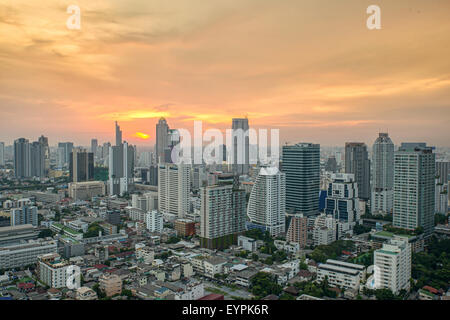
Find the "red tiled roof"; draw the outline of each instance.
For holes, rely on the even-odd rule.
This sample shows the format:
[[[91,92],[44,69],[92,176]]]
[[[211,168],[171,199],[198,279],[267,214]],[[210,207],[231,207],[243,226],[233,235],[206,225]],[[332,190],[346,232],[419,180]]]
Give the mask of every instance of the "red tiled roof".
[[[95,268],[100,270],[101,269],[108,268],[108,266],[103,264],[97,264],[93,266]]]
[[[431,293],[436,294],[440,293],[438,292],[440,291],[432,287],[427,285],[428,286],[424,286],[423,289],[429,291]]]
[[[34,288],[34,283],[28,282],[26,283],[19,283],[18,286],[19,289],[30,289]]]

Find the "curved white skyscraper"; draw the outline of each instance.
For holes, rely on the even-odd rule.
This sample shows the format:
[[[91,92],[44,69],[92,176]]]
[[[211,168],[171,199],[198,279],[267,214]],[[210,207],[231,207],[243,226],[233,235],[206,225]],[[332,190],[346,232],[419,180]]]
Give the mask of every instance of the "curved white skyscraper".
[[[285,174],[281,172],[275,167],[262,167],[257,177],[251,192],[247,209],[247,215],[250,222],[248,226],[250,228],[258,228],[270,232],[271,236],[277,236],[285,232],[285,212],[286,190],[286,181]]]
[[[372,160],[373,176],[371,200],[371,210],[372,214],[381,214],[392,213],[393,205],[394,165],[394,145],[387,133],[379,133],[379,136],[374,143]]]

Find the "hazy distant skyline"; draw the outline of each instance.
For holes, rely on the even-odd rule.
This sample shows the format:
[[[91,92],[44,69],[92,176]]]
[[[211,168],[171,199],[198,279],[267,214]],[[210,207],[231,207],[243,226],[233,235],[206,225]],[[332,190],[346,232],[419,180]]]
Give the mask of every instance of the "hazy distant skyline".
[[[114,141],[114,120],[119,121],[124,139],[133,144],[152,147],[154,143],[155,125],[161,116],[166,117],[170,127],[192,129],[193,120],[203,120],[205,128],[230,129],[232,118],[248,116],[252,128],[280,129],[280,143],[306,141],[328,146],[341,145],[348,141],[362,141],[371,146],[380,132],[388,132],[396,145],[409,141],[423,142],[435,146],[450,146],[450,23],[448,16],[450,1],[322,0],[309,1],[295,0],[147,0],[120,0],[76,1],[81,9],[81,31],[66,29],[67,7],[74,1],[56,0],[27,1],[23,0],[0,0],[0,140],[9,145],[20,136],[34,141],[42,134],[49,137],[50,146],[66,140],[87,147],[93,137],[100,142]],[[366,9],[371,3],[381,6],[382,29],[370,31],[366,27]]]

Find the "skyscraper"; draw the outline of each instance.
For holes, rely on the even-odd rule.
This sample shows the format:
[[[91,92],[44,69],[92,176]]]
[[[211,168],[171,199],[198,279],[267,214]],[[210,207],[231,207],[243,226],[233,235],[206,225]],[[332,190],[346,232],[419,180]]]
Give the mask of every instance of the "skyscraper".
[[[246,198],[244,190],[238,189],[238,184],[235,180],[233,174],[221,174],[217,180],[217,184],[210,186],[200,188],[201,203],[200,218],[200,246],[211,249],[224,249],[237,242],[237,236],[245,231]]]
[[[338,173],[332,175],[332,181],[329,185],[327,193],[325,212],[327,215],[331,215],[340,222],[354,225],[359,219],[359,210],[358,187],[355,181],[353,174],[346,174]]]
[[[262,167],[259,172],[254,185],[251,191],[247,209],[247,214],[249,221],[247,228],[257,228],[265,231],[269,231],[271,235],[275,237],[279,235],[284,234],[285,230],[286,182],[286,175],[278,170],[276,167]]]
[[[156,125],[156,143],[155,147],[156,159],[157,163],[163,162],[164,163],[166,158],[164,154],[169,145],[169,127],[165,118],[160,118],[157,124]]]
[[[48,138],[42,135],[39,137],[38,142],[43,146],[44,150],[44,170],[45,175],[48,175],[48,172],[50,168],[50,150],[48,142]]]
[[[71,142],[60,142],[62,143],[58,143],[58,167],[61,169],[68,166],[69,164],[70,158],[70,154],[72,151],[73,147],[73,143]]]
[[[115,134],[116,142],[116,146],[120,146],[122,143],[122,130],[121,132],[120,127],[117,122],[116,120],[115,125]]]
[[[109,152],[109,179],[108,183],[109,187],[109,194],[112,195],[123,195],[123,194],[131,191],[130,187],[133,183],[134,163],[134,148],[125,141],[117,146],[111,146]]]
[[[371,210],[372,214],[381,214],[392,213],[393,205],[393,190],[394,168],[394,145],[387,133],[379,133],[379,136],[376,140],[373,146],[372,166],[373,170],[373,179],[371,197]]]
[[[5,157],[4,142],[0,142],[0,167],[5,165]]]
[[[97,155],[98,144],[98,140],[96,139],[92,139],[91,142],[91,152],[93,153],[94,157],[94,159]]]
[[[364,143],[356,142],[349,142],[345,144],[345,173],[350,173],[354,174],[358,187],[359,198],[366,201],[370,199],[370,161],[368,155],[367,147]]]
[[[450,179],[450,161],[440,160],[436,160],[436,175],[438,180],[437,183],[443,184],[447,184]]]
[[[249,173],[249,131],[248,133],[249,128],[248,119],[246,118],[232,118],[232,139],[233,143],[232,156],[232,163],[233,173],[239,175],[244,175]]]
[[[19,179],[26,178],[31,176],[31,160],[30,147],[29,140],[24,138],[20,138],[14,141],[14,167],[15,177]]]
[[[190,166],[182,164],[178,165],[172,164],[160,164],[158,167],[158,210],[163,213],[175,214],[179,218],[183,218],[189,211],[190,181]]]
[[[39,177],[41,178],[45,176],[45,145],[42,144],[38,141],[31,143],[30,146],[30,156],[31,176],[34,177]]]
[[[393,218],[393,225],[396,227],[412,230],[422,227],[426,236],[431,235],[434,228],[435,183],[435,155],[432,147],[427,147],[425,143],[402,143],[400,149],[394,153],[394,195]]]
[[[309,143],[300,143],[293,145],[285,145],[282,149],[282,170],[286,175],[286,210],[292,213],[301,213],[306,216],[318,213],[319,207],[320,177],[320,145]]]
[[[70,174],[70,180],[73,182],[81,182],[90,181],[94,179],[94,156],[92,152],[88,152],[84,149],[80,148],[74,148],[70,155],[70,162],[69,166]]]

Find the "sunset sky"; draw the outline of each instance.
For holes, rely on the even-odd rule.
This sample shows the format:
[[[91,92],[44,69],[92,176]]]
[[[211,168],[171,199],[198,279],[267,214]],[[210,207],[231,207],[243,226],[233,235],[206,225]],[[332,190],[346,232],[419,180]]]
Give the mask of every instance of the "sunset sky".
[[[50,146],[64,140],[87,146],[92,138],[113,142],[114,120],[119,121],[125,140],[139,145],[154,146],[155,124],[161,116],[166,117],[171,128],[191,129],[195,120],[204,120],[204,127],[224,129],[231,127],[231,118],[248,116],[251,128],[279,128],[282,142],[308,141],[328,145],[342,145],[347,141],[363,141],[371,145],[380,131],[388,131],[397,145],[404,141],[423,141],[435,146],[450,146],[450,1],[446,0],[198,0],[0,0],[0,140],[10,144],[20,136],[35,141],[41,134],[48,135]],[[368,30],[366,9],[371,3],[381,6],[382,30]],[[67,7],[73,3],[81,8],[81,31],[66,28]]]

